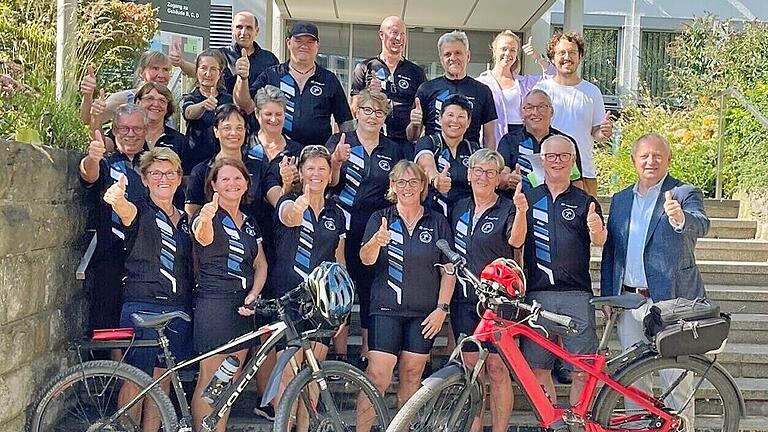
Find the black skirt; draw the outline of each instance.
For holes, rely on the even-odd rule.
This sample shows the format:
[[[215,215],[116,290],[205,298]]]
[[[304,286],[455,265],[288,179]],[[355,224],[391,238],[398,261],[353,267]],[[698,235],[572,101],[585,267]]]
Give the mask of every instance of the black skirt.
[[[204,353],[223,345],[233,339],[254,330],[254,322],[253,317],[246,317],[238,314],[237,309],[243,305],[247,292],[214,296],[197,296],[194,315],[194,330],[193,343],[195,352]],[[256,340],[252,340],[231,348],[222,353],[230,353],[250,348]]]

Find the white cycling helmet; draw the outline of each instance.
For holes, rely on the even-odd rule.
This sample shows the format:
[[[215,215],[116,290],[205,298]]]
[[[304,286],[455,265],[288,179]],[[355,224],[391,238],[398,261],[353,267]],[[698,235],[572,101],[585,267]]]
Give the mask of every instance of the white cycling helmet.
[[[316,312],[331,326],[336,327],[344,323],[351,312],[355,294],[354,284],[346,269],[337,263],[324,261],[313,270],[308,276],[307,285],[313,300]]]

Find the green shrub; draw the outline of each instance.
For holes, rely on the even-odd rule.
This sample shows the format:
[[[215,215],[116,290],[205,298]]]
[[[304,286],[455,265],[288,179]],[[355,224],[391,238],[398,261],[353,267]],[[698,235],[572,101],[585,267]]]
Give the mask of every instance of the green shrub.
[[[728,163],[726,167],[733,178],[737,180],[739,188],[743,190],[768,187],[768,171],[766,167],[766,155],[768,155],[768,129],[758,122],[754,116],[736,102],[731,100],[727,117],[726,140],[726,159]],[[768,116],[768,81],[755,86],[752,90],[745,92],[746,98],[760,111]]]

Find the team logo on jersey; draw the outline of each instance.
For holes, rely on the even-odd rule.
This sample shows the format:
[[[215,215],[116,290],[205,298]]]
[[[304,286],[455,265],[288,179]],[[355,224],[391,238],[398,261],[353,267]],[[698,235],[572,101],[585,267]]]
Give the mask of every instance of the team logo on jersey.
[[[246,234],[247,234],[250,236],[255,236],[255,232],[254,228],[250,225],[246,225],[245,230]]]
[[[468,168],[469,166],[469,160],[468,162],[469,157],[465,156],[466,157],[462,157],[462,164],[466,167]]]
[[[422,231],[419,236],[419,238],[421,242],[426,244],[430,243],[432,239],[432,235],[430,232],[426,231]]]
[[[187,234],[189,234],[190,233],[188,225],[186,222],[182,222],[180,225],[180,229]]]
[[[568,221],[572,221],[575,217],[575,213],[572,209],[568,208],[567,208],[562,211],[562,218]]]
[[[336,226],[333,220],[327,219],[324,223],[325,228],[330,231],[334,231],[336,230]]]
[[[322,93],[322,88],[316,85],[315,85],[310,88],[310,93],[315,96],[317,97],[321,95]]]
[[[390,171],[391,167],[389,161],[385,160],[380,160],[378,163],[379,167],[383,170],[386,171]]]
[[[398,86],[402,89],[404,90],[409,88],[409,84],[410,85],[408,81],[404,79],[400,79],[398,82]]]
[[[494,228],[494,224],[491,222],[487,222],[482,225],[481,230],[484,234],[487,234],[491,232]]]

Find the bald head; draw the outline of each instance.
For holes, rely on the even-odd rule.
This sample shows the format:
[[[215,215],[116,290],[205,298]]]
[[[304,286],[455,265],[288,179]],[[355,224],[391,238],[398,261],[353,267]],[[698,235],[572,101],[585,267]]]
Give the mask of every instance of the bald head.
[[[258,21],[256,17],[253,13],[246,11],[241,11],[236,14],[233,18],[233,22],[237,21],[237,19],[241,17],[244,19],[251,21],[251,23],[254,27],[258,27]]]
[[[397,56],[402,56],[404,52],[406,41],[406,29],[405,24],[401,18],[397,16],[388,16],[382,22],[379,31],[379,36],[382,43],[382,53],[386,55]]]

